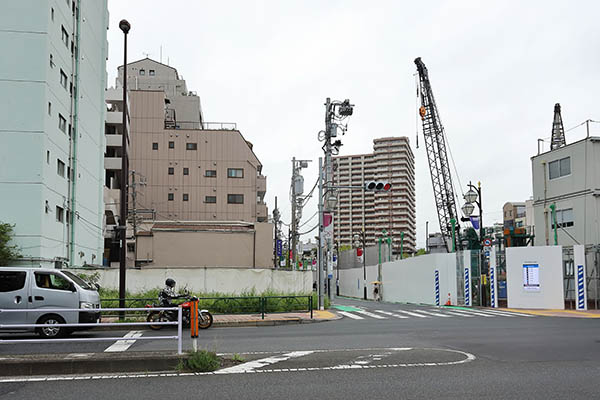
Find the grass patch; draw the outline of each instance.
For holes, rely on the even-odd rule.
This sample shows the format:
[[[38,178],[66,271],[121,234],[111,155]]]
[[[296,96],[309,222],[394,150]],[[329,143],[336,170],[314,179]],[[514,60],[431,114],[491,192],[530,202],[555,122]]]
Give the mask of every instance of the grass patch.
[[[246,361],[245,358],[236,353],[232,356],[232,360],[236,362],[240,362],[241,363]]]
[[[177,371],[209,372],[217,370],[221,365],[221,359],[217,356],[215,352],[204,350],[197,350],[199,351],[189,353],[188,357],[180,361],[177,367]]]

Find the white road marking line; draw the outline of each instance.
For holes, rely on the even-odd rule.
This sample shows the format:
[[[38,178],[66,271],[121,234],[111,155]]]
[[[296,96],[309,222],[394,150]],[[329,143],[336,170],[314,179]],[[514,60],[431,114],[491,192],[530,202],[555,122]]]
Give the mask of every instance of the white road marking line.
[[[364,317],[358,316],[353,314],[349,312],[341,311],[336,311],[340,314],[353,319],[364,319]]]
[[[373,318],[380,319],[388,319],[385,317],[383,317],[379,315],[374,314],[365,310],[355,310],[355,312],[368,316]]]
[[[397,312],[403,313],[408,315],[423,318],[428,318],[430,317],[425,315],[414,313],[409,311],[401,310],[394,310]]]
[[[487,313],[496,314],[509,316],[518,317],[535,317],[535,315],[531,315],[527,314],[512,312],[501,310],[494,310],[488,309],[486,310],[478,310],[480,311],[489,312]]]
[[[137,373],[125,374],[103,375],[85,375],[28,377],[0,378],[0,383],[16,383],[35,382],[58,381],[88,380],[107,379],[134,379],[160,377],[173,377],[194,376],[215,375],[223,372],[219,371],[211,372],[185,373]],[[349,369],[395,368],[418,367],[441,366],[459,365],[474,361],[476,358],[473,354],[456,350],[447,349],[425,348],[416,348],[413,350],[431,350],[444,351],[463,355],[465,358],[461,360],[448,362],[408,363],[377,365],[353,365],[349,366],[345,365],[338,367],[322,367],[300,368],[296,371],[317,371]],[[284,372],[294,371],[294,369],[264,369],[262,370],[255,370],[251,372],[265,373]],[[356,351],[361,349],[346,349],[342,350],[325,350],[311,351],[308,353],[317,352],[348,351]],[[404,348],[404,350],[411,350],[414,348]],[[385,350],[383,349],[372,349],[374,350]],[[388,350],[398,350],[393,348]],[[363,350],[372,350],[370,349],[362,349]]]
[[[288,360],[292,358],[296,358],[308,355],[313,353],[315,351],[295,351],[282,355],[269,357],[244,363],[239,365],[215,371],[216,374],[229,374],[242,373],[255,372],[256,369],[279,362]]]
[[[487,317],[495,317],[495,315],[492,315],[478,312],[478,311],[469,310],[457,309],[453,309],[452,308],[453,312],[462,313],[470,315],[480,316]]]
[[[119,340],[104,350],[104,352],[121,352],[125,351],[134,344],[137,340]],[[124,335],[124,338],[134,338],[141,337],[144,333],[141,331],[131,331]]]
[[[447,313],[447,314],[451,314],[456,316],[465,317],[475,317],[474,315],[464,314],[454,312],[445,310],[443,311]]]
[[[401,315],[386,311],[382,310],[374,310],[375,312],[382,313],[382,314],[392,316],[396,318],[405,319],[410,318],[402,315]]]
[[[434,312],[423,310],[412,310],[413,312],[422,313],[428,315],[439,317],[452,317],[451,315],[447,315],[436,312]]]

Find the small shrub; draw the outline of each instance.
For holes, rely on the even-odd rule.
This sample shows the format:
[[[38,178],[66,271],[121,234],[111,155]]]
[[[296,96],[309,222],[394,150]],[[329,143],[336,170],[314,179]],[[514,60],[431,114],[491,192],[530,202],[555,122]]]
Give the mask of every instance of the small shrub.
[[[188,358],[182,361],[178,366],[178,370],[190,370],[196,372],[211,372],[217,370],[220,366],[220,360],[216,353],[211,351],[204,350],[200,350],[195,352],[190,352]]]

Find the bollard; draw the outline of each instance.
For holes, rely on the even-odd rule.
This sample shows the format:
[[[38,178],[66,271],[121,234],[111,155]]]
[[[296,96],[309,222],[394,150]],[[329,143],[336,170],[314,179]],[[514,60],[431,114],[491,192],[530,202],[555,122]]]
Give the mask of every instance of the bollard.
[[[192,340],[193,350],[195,353],[198,349],[197,343],[198,333],[198,299],[194,299],[190,301],[190,331]]]

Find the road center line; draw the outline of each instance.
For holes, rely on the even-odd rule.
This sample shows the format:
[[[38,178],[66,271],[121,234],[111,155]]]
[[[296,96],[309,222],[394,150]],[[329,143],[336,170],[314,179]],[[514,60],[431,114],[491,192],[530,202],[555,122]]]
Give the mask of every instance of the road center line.
[[[137,340],[118,340],[113,344],[103,351],[106,352],[121,352],[125,351],[134,344]],[[143,335],[143,331],[131,331],[124,335],[124,338],[137,338]]]

